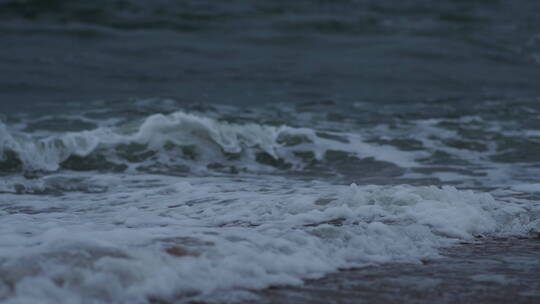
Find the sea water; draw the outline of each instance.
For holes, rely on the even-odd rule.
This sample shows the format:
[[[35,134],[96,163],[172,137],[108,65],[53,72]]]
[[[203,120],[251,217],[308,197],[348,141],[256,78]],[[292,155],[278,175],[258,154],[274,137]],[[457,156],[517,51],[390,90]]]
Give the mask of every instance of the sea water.
[[[302,1],[286,2],[134,1],[82,1],[0,1],[0,267],[0,303],[271,303],[446,302],[473,301],[484,303],[539,301],[538,237],[540,233],[540,89],[538,4],[534,1],[511,2],[413,1]]]

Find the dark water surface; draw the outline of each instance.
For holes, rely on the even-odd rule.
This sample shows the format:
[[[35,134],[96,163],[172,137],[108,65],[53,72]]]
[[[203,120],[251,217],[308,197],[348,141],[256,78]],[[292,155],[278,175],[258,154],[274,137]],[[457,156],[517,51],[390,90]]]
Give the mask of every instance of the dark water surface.
[[[495,0],[219,1],[120,0],[116,1],[0,0],[0,303],[234,303],[433,303],[532,303],[540,300],[539,249],[540,209],[540,2]]]
[[[63,102],[136,97],[171,97],[192,102],[250,104],[320,100],[426,102],[431,100],[493,98],[535,98],[539,96],[539,71],[540,41],[538,37],[540,5],[537,1],[420,1],[228,1],[222,4],[211,1],[11,1],[0,1],[2,48],[0,52],[0,98],[9,108],[45,102]]]

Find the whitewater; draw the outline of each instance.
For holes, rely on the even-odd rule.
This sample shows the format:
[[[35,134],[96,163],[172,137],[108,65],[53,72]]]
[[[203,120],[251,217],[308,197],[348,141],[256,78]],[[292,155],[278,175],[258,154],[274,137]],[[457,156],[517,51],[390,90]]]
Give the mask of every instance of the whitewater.
[[[317,111],[301,114],[293,126],[282,123],[262,122],[251,112],[232,120],[228,114],[238,112],[238,108],[204,111],[186,109],[143,115],[137,118],[100,117],[88,114],[57,118],[79,122],[84,130],[62,131],[42,126],[47,117],[22,118],[0,124],[1,181],[0,191],[0,300],[5,303],[216,303],[263,301],[259,292],[270,287],[301,286],[308,280],[319,279],[343,270],[382,266],[390,263],[422,265],[442,259],[447,248],[501,238],[536,238],[540,233],[540,188],[533,178],[508,183],[514,172],[505,164],[493,162],[493,157],[501,153],[495,147],[466,151],[451,144],[444,147],[436,143],[435,134],[445,141],[460,136],[449,125],[457,123],[506,135],[521,136],[491,120],[470,116],[441,120],[407,120],[399,130],[383,122],[359,129],[347,121],[337,123],[317,119]],[[443,147],[448,159],[466,158],[466,162],[436,163]],[[417,142],[404,141],[404,128],[422,130],[416,133]],[[410,149],[411,143],[424,145],[422,149]],[[39,130],[30,127],[42,122]]]

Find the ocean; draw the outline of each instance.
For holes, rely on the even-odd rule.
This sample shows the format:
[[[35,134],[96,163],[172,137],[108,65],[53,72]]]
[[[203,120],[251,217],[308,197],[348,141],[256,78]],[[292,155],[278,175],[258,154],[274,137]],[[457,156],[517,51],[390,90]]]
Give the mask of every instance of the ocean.
[[[315,1],[158,1],[0,0],[0,303],[160,303],[540,303],[540,1],[319,0]]]

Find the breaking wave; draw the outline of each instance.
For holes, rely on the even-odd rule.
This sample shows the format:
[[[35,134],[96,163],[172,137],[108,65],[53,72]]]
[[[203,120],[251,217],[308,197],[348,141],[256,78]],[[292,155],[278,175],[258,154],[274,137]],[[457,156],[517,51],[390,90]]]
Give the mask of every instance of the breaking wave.
[[[176,112],[168,115],[158,114],[152,115],[140,121],[134,121],[114,127],[101,127],[91,130],[50,134],[46,136],[9,130],[7,126],[0,123],[0,172],[41,171],[56,171],[60,169],[79,170],[119,171],[132,170],[154,172],[184,172],[210,170],[229,172],[283,169],[301,169],[321,161],[339,158],[375,158],[385,161],[408,162],[407,158],[397,154],[396,149],[389,148],[379,149],[375,146],[364,143],[359,136],[329,132],[320,132],[307,128],[296,128],[285,126],[260,125],[255,123],[237,124],[181,112]]]

